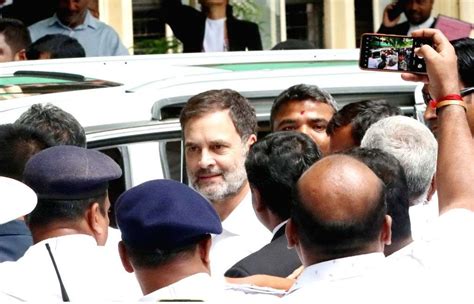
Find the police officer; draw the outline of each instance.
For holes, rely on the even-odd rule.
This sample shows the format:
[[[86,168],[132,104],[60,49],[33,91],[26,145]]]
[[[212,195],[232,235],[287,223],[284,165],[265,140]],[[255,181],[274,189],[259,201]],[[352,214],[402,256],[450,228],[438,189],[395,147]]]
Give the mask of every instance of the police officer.
[[[209,253],[212,241],[211,234],[218,234],[222,232],[222,225],[219,217],[209,201],[188,186],[172,180],[154,180],[143,183],[129,190],[120,196],[116,204],[117,222],[122,235],[122,240],[119,244],[119,250],[124,268],[130,272],[134,272],[145,296],[140,301],[205,301],[222,299],[225,295],[226,302],[241,298],[244,294],[241,289],[224,283],[223,278],[219,280],[210,277],[210,264]],[[276,298],[258,295],[256,296],[271,300]]]
[[[0,290],[20,300],[53,302],[72,300],[80,301],[89,300],[109,301],[133,299],[140,294],[134,279],[121,269],[118,255],[112,257],[103,247],[106,241],[109,221],[108,212],[110,205],[107,193],[108,182],[120,177],[122,173],[120,167],[109,157],[97,151],[73,146],[56,146],[44,150],[36,154],[27,162],[24,172],[24,182],[34,190],[38,197],[38,203],[27,219],[33,238],[34,245],[28,249],[24,256],[16,262],[8,262],[0,264]]]

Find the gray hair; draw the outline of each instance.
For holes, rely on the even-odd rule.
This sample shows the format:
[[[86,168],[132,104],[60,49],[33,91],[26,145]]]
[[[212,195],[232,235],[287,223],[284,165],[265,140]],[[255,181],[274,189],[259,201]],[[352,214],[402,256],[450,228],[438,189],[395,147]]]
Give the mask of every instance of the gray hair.
[[[414,119],[403,116],[392,116],[381,120],[371,126],[367,131],[361,142],[361,147],[370,148],[377,148],[391,154],[397,158],[402,166],[406,174],[409,191],[409,197],[411,205],[417,204],[425,199],[436,170],[437,150],[437,142],[433,135],[427,127]]]

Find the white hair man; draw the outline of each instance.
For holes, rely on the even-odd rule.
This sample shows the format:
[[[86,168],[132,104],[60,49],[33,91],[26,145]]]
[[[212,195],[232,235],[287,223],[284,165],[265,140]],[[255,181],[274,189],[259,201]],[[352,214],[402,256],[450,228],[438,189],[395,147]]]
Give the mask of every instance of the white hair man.
[[[414,119],[403,116],[394,116],[380,120],[369,128],[361,142],[361,147],[372,148],[377,148],[391,154],[396,157],[402,166],[406,175],[409,193],[410,209],[410,216],[412,227],[413,238],[417,239],[427,223],[432,219],[438,217],[438,211],[437,198],[433,196],[435,189],[435,180],[437,153],[437,142],[433,135],[427,127]]]

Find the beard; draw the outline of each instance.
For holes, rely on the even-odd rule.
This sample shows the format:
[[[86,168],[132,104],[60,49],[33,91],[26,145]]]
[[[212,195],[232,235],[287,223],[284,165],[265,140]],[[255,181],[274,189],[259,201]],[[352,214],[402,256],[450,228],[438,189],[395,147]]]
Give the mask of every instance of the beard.
[[[209,200],[214,203],[233,196],[241,190],[247,180],[247,176],[244,164],[246,158],[244,157],[231,168],[227,170],[223,170],[218,168],[210,169],[200,169],[193,174],[188,171],[188,179],[191,183],[191,187]],[[221,181],[209,183],[199,183],[198,176],[203,174],[210,175],[221,175],[223,180]]]

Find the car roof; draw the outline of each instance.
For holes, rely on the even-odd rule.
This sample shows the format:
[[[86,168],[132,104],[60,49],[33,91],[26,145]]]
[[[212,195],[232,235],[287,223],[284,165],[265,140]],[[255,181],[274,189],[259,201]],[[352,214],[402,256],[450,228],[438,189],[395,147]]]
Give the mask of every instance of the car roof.
[[[187,54],[96,58],[85,58],[69,60],[54,60],[33,62],[29,65],[25,63],[10,63],[2,66],[0,76],[11,75],[19,70],[42,71],[80,74],[88,78],[99,79],[120,83],[120,85],[80,91],[73,91],[22,97],[0,102],[0,121],[4,123],[13,122],[30,106],[35,103],[52,103],[73,114],[83,126],[88,127],[137,121],[172,119],[176,119],[180,109],[189,97],[206,90],[228,88],[241,92],[245,96],[254,104],[261,119],[267,119],[273,98],[285,89],[293,85],[303,83],[317,85],[341,97],[343,101],[336,99],[341,105],[351,102],[354,94],[371,98],[381,98],[390,93],[401,93],[412,94],[415,89],[415,84],[403,81],[398,73],[380,73],[360,70],[357,65],[358,50],[305,50],[296,51],[231,52],[222,54]],[[400,106],[405,106],[406,101],[397,101],[395,97],[393,102]],[[342,98],[346,93],[347,99]]]

